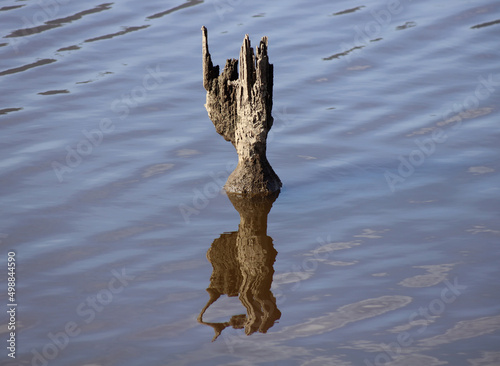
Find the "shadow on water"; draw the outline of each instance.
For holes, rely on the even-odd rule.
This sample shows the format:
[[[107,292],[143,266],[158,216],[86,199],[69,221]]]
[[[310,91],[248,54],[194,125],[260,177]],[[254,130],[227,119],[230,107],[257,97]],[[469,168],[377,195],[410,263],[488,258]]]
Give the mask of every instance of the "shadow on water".
[[[213,328],[215,332],[212,342],[216,340],[224,329],[230,326],[236,329],[244,329],[246,334],[250,335],[258,331],[265,334],[282,315],[277,307],[275,297],[271,291],[271,287],[274,271],[273,266],[277,253],[273,245],[272,238],[267,235],[267,218],[273,203],[280,193],[269,196],[246,197],[236,194],[228,193],[228,197],[240,215],[240,222],[238,231],[221,234],[219,238],[215,239],[207,253],[207,259],[211,262],[213,270],[207,290],[210,296],[208,301],[199,314],[198,321]],[[239,299],[247,311],[247,314],[234,315],[226,322],[213,323],[204,321],[203,316],[208,308],[221,297],[222,294],[232,298],[239,295]]]

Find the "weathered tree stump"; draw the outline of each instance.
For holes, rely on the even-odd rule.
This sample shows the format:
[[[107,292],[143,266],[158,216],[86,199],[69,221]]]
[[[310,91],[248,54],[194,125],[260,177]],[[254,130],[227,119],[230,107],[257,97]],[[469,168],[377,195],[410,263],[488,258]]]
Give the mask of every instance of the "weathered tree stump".
[[[224,187],[227,192],[250,195],[267,194],[279,191],[282,184],[280,180],[269,163],[266,156],[266,140],[273,123],[272,110],[273,82],[273,65],[269,63],[267,51],[268,47],[267,37],[263,37],[255,55],[251,47],[248,35],[244,38],[239,57],[240,69],[238,73],[238,59],[228,59],[223,72],[219,76],[219,66],[213,66],[208,47],[207,29],[202,26],[203,42],[203,85],[207,91],[207,95],[205,107],[218,133],[233,144],[238,154],[238,164],[236,168],[228,178]]]

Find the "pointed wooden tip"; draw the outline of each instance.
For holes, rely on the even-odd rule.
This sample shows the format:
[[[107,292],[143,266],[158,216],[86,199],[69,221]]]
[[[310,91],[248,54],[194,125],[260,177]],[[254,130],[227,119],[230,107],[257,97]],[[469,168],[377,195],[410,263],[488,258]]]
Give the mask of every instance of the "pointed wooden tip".
[[[248,34],[246,34],[244,38],[242,47],[245,48],[250,48],[251,46],[251,42]]]
[[[208,39],[207,28],[204,26],[203,25],[201,29],[202,31],[202,39],[203,51],[208,53]]]
[[[265,55],[267,55],[268,43],[268,38],[267,36],[263,36],[260,42],[259,52],[260,51]]]
[[[204,57],[207,52],[208,54],[208,43],[207,30],[205,26],[202,26],[201,31],[202,29],[202,46],[204,55]]]
[[[208,39],[207,32],[207,28],[204,26],[202,26],[201,31],[202,29],[202,34],[203,42],[204,46],[207,42],[207,37]]]

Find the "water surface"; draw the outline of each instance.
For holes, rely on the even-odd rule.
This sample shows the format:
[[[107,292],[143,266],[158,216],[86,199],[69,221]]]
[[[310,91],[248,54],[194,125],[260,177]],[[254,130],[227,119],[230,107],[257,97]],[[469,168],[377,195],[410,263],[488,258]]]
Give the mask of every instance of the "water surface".
[[[495,0],[419,2],[285,1],[122,1],[113,3],[64,1],[5,1],[0,9],[0,123],[3,134],[0,165],[2,218],[0,229],[3,264],[10,249],[17,253],[17,358],[13,360],[2,350],[2,364],[9,365],[372,365],[500,365],[500,315],[498,277],[500,227],[498,223],[500,203],[498,108],[500,81],[499,61],[500,5]],[[204,108],[205,92],[202,86],[201,25],[207,26],[212,60],[223,67],[226,58],[237,57],[244,35],[248,33],[255,47],[263,35],[269,36],[269,56],[275,68],[273,126],[268,141],[268,159],[285,185],[266,218],[256,229],[220,189],[237,162],[234,148],[215,132]],[[239,278],[241,283],[222,294],[204,313],[202,321],[224,328],[213,343],[214,327],[196,321],[207,302],[214,268],[213,249],[222,243],[232,261],[225,279]],[[269,312],[247,314],[243,292],[251,288]],[[253,235],[260,238],[253,261],[242,260],[250,255],[244,241]],[[265,326],[244,332],[247,319],[263,319]],[[7,338],[6,320],[1,333]]]

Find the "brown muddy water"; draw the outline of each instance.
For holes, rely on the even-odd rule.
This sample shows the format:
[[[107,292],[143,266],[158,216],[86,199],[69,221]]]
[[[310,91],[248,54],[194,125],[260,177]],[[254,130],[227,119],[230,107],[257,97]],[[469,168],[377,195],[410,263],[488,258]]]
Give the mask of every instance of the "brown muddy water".
[[[124,1],[111,2],[55,0],[25,1],[3,0],[0,9],[0,37],[1,212],[0,231],[2,266],[1,365],[121,366],[204,365],[423,365],[500,365],[500,224],[499,102],[500,98],[500,4],[494,0],[458,1],[252,1]],[[268,158],[284,185],[275,202],[242,202],[223,193],[221,187],[237,161],[234,148],[217,134],[204,108],[205,94],[202,84],[201,25],[208,27],[213,61],[222,66],[227,58],[236,57],[246,32],[255,46],[263,35],[269,36],[269,56],[275,67],[274,124],[268,139]],[[7,253],[15,252],[16,273],[15,314],[7,312]],[[9,341],[11,314],[15,321],[15,343]]]

